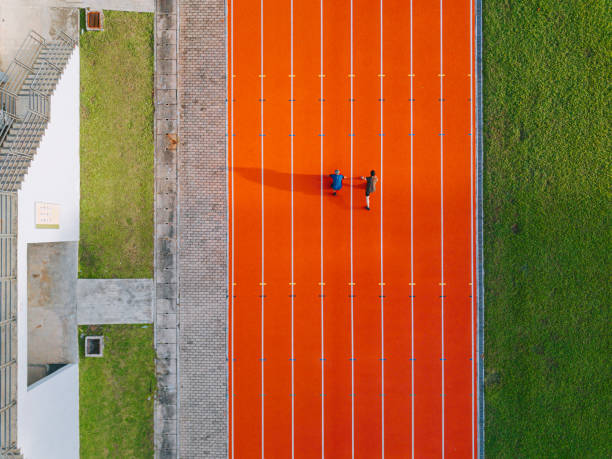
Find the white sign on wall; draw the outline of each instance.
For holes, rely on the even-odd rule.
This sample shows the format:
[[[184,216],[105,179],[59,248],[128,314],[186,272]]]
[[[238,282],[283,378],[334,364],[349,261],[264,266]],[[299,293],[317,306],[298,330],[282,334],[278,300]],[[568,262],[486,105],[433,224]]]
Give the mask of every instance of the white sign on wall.
[[[41,202],[35,202],[35,224],[36,228],[45,229],[59,229],[60,205],[56,204]]]

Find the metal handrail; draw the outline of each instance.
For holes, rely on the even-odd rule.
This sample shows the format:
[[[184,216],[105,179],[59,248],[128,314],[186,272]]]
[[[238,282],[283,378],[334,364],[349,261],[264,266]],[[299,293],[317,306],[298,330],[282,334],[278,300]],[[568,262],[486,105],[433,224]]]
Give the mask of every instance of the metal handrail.
[[[14,279],[4,280],[0,283],[0,453],[0,457],[5,457],[10,454],[14,457],[19,456],[16,444],[16,409],[16,379],[17,375],[16,362],[17,317],[16,312],[16,287]],[[0,194],[0,217],[2,233],[16,235],[16,194]],[[16,237],[11,240],[3,240],[0,244],[0,261],[0,271],[2,275],[14,277],[16,270]]]
[[[6,71],[7,81],[0,86],[0,91],[11,95],[16,96],[28,75],[33,71],[34,64],[46,42],[45,39],[34,31],[30,32],[22,44],[15,57]]]

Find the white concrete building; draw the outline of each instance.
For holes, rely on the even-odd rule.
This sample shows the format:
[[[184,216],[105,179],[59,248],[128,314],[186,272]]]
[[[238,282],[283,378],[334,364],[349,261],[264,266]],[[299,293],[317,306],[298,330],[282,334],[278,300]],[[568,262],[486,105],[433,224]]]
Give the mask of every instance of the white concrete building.
[[[31,459],[66,459],[79,457],[79,447],[78,362],[71,363],[28,386],[28,358],[28,243],[79,241],[79,189],[80,183],[79,150],[79,51],[76,47],[50,100],[50,120],[41,143],[18,193],[18,258],[17,262],[18,308],[18,386],[17,395],[18,444],[24,457]],[[35,207],[36,202],[52,203],[59,206],[59,228],[36,228]]]

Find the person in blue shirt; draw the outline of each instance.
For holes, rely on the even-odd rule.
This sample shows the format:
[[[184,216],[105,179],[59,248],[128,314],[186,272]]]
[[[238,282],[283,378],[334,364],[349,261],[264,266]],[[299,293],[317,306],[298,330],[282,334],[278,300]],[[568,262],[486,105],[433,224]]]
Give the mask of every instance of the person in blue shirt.
[[[334,190],[333,195],[335,196],[337,193],[342,187],[342,182],[344,178],[344,176],[340,174],[340,173],[339,169],[336,169],[333,174],[330,174],[330,178],[332,179],[331,188]]]

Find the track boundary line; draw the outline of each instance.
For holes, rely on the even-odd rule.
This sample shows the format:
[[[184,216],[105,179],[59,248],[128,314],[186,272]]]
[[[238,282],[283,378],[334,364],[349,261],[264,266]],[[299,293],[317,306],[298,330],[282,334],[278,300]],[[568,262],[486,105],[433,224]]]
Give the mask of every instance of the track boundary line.
[[[291,133],[290,138],[291,159],[290,163],[291,187],[291,438],[292,458],[295,457],[295,379],[294,328],[294,301],[295,293],[294,262],[294,78],[290,78],[290,129]],[[293,0],[290,0],[290,26],[291,30],[290,47],[290,75],[294,75],[294,7]]]
[[[472,424],[471,429],[471,438],[472,458],[475,458],[475,406],[477,397],[475,392],[474,377],[474,369],[475,361],[474,348],[475,344],[474,339],[474,272],[474,208],[474,113],[474,96],[473,92],[474,82],[473,53],[473,0],[469,0],[470,4],[470,84],[470,185],[470,224],[471,230],[470,234],[471,256],[470,282],[471,332],[471,398],[471,420]]]
[[[353,34],[353,0],[350,0],[350,7],[350,82],[350,149],[351,157],[350,161],[351,173],[351,185],[350,202],[351,206],[350,213],[350,260],[351,266],[350,279],[351,277],[350,285],[351,299],[350,303],[351,317],[351,399],[352,417],[351,421],[352,443],[352,458],[354,459],[355,455],[355,368],[354,345],[354,273],[353,260],[354,256],[353,251],[353,188],[352,183],[354,172],[353,155],[354,157],[354,68],[353,43],[354,39]]]
[[[260,60],[260,140],[261,162],[261,287],[260,291],[261,297],[261,388],[261,454],[262,459],[265,457],[265,439],[264,435],[265,427],[265,406],[264,402],[265,396],[264,364],[265,360],[264,338],[265,288],[265,242],[264,237],[265,231],[264,202],[264,102],[264,77],[264,38],[263,17],[264,13],[263,4],[263,0],[260,0],[260,51],[261,55]]]
[[[323,152],[324,117],[323,102],[324,98],[323,83],[323,78],[320,76],[320,169],[320,297],[321,319],[321,457],[324,459],[325,455],[325,382],[324,364],[325,362],[324,333],[324,265],[323,260],[324,248],[323,217],[324,219],[323,208],[324,203],[323,198]],[[323,0],[320,0],[320,75],[324,75],[323,54]]]
[[[384,186],[384,171],[383,166],[384,144],[383,91],[383,77],[384,73],[383,64],[383,0],[380,0],[380,71],[379,75],[380,85],[380,137],[380,191],[381,195],[380,204],[381,208],[380,213],[380,303],[381,325],[381,444],[382,458],[384,459],[385,455],[385,371],[384,365],[385,361],[384,334],[384,277],[383,238],[383,210],[384,196],[383,192]]]
[[[476,234],[477,242],[476,262],[477,266],[477,301],[478,305],[477,326],[478,339],[477,351],[478,393],[477,401],[478,405],[478,458],[485,459],[485,410],[484,387],[484,323],[485,319],[484,286],[483,229],[483,197],[482,193],[483,165],[483,97],[482,92],[483,82],[482,55],[483,57],[482,42],[482,0],[474,0],[476,4],[476,111],[476,126],[477,130],[476,141],[477,169],[476,191],[477,203],[477,230]]]
[[[230,24],[231,34],[230,36],[231,48],[230,52],[231,80],[230,86],[231,90],[230,107],[231,117],[230,122],[231,126],[230,130],[231,136],[230,142],[231,152],[231,251],[231,324],[230,328],[231,338],[231,411],[231,457],[235,459],[235,406],[235,388],[234,384],[235,366],[234,318],[235,302],[235,205],[234,182],[234,81],[234,0],[231,0],[230,7]]]
[[[442,433],[442,459],[445,455],[445,360],[444,337],[444,142],[443,101],[444,97],[443,86],[444,73],[443,64],[443,0],[440,0],[440,73],[439,77],[440,81],[440,177],[440,195],[441,199],[440,216],[441,227],[440,238],[441,260],[441,324],[441,377],[442,391],[441,395]]]
[[[411,444],[412,452],[411,457],[414,459],[415,455],[415,388],[414,368],[415,366],[414,349],[414,206],[413,193],[414,189],[413,168],[413,159],[414,147],[413,143],[414,135],[414,104],[413,83],[414,79],[413,58],[413,0],[410,0],[410,100],[410,266],[411,314],[411,414]]]

